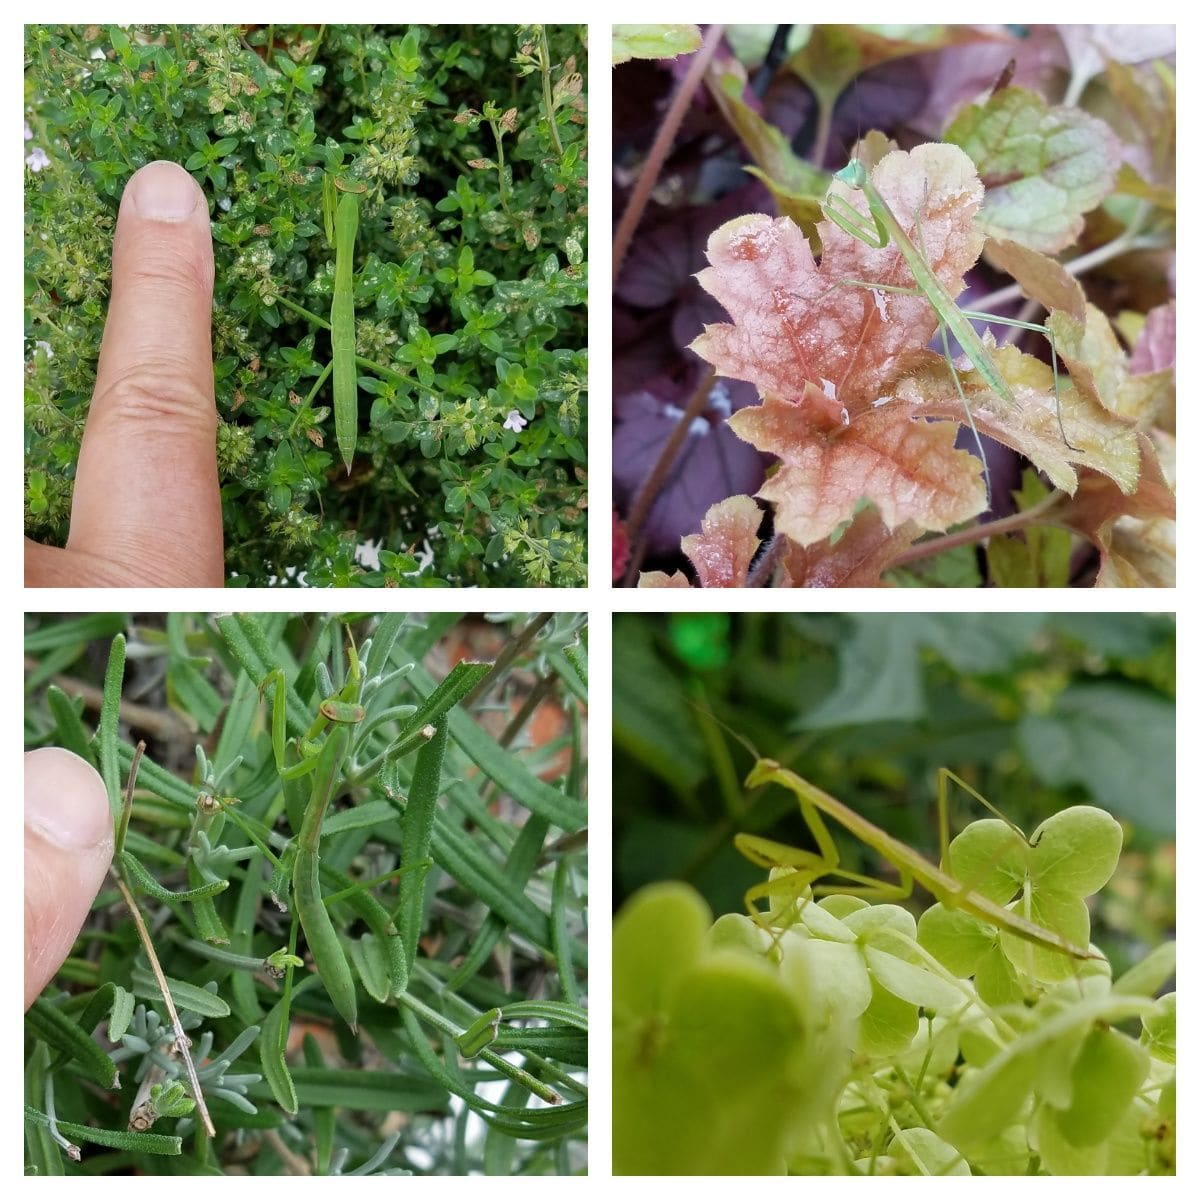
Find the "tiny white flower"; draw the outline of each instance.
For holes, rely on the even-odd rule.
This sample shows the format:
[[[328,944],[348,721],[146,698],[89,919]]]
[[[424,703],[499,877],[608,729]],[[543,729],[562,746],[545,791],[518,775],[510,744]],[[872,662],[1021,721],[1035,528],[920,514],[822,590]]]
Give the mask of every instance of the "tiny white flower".
[[[53,358],[54,356],[53,350],[49,342],[40,340],[35,343],[36,348],[42,349],[47,358]]]
[[[32,171],[36,172],[49,165],[50,161],[48,157],[40,147],[35,146],[30,153],[25,158],[25,162]]]
[[[380,544],[370,539],[357,545],[355,549],[355,559],[364,569],[375,570],[379,568],[380,564],[379,554]]]
[[[34,136],[27,122],[25,122],[24,127],[24,140],[29,141]]]
[[[89,56],[90,60],[104,60],[106,57],[105,51],[99,47],[94,47]]]
[[[518,410],[514,409],[509,411],[504,422],[503,427],[516,433],[520,433],[528,422],[520,413]]]

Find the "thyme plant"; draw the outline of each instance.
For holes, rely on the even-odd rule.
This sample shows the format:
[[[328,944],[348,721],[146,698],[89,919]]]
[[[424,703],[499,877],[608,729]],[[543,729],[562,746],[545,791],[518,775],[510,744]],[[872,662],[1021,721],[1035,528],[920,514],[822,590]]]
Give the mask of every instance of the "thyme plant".
[[[576,585],[585,579],[586,175],[585,34],[578,26],[48,26],[26,25],[26,532],[60,546],[66,537],[74,469],[92,390],[106,307],[114,217],[124,184],[141,165],[159,158],[184,164],[208,196],[217,266],[212,329],[227,572],[231,584],[327,586]],[[335,442],[329,326],[336,274],[323,226],[323,189],[332,172],[358,197],[358,236],[342,267],[351,293],[358,393],[342,395]],[[341,463],[357,433],[351,474]],[[337,321],[346,339],[344,298]]]

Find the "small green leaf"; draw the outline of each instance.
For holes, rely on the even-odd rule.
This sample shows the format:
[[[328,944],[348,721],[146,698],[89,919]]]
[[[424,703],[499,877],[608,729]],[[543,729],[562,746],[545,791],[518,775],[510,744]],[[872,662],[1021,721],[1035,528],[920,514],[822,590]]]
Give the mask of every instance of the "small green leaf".
[[[287,1112],[293,1114],[298,1113],[298,1100],[294,1084],[286,1060],[287,1027],[285,1019],[289,1006],[290,995],[294,995],[298,989],[294,989],[291,993],[285,993],[272,1008],[263,1022],[259,1051],[264,1077],[275,1101]]]
[[[1055,814],[1040,824],[1031,837],[1030,874],[1035,887],[1041,892],[1052,892],[1085,898],[1098,891],[1108,882],[1116,868],[1123,842],[1123,833],[1119,822],[1104,810],[1088,806],[1075,806]]]
[[[1155,948],[1114,982],[1112,990],[1116,994],[1152,997],[1174,974],[1176,967],[1176,943],[1170,940]]]
[[[182,1139],[177,1137],[121,1130],[103,1129],[58,1120],[57,1127],[60,1133],[81,1142],[86,1142],[135,1153],[166,1155],[181,1155]],[[50,1127],[50,1120],[45,1114],[26,1105],[24,1115],[27,1122],[46,1128]]]
[[[871,999],[860,1020],[857,1048],[861,1053],[877,1056],[894,1056],[906,1050],[917,1033],[919,1018],[917,1006],[900,998],[885,988],[873,975],[871,985]]]
[[[127,851],[122,851],[119,856],[121,867],[137,890],[156,899],[164,901],[192,901],[221,893],[229,887],[229,880],[216,880],[185,891],[174,892],[161,886],[135,856]]]
[[[106,1089],[118,1086],[116,1065],[92,1039],[89,1030],[84,1030],[54,1004],[40,996],[26,1013],[26,1023],[32,1033],[75,1063],[87,1077]]]
[[[926,1176],[970,1176],[972,1172],[969,1165],[957,1150],[928,1129],[917,1127],[903,1130],[894,1137],[889,1149],[891,1154],[912,1163],[914,1174]]]
[[[961,1007],[966,999],[963,992],[925,968],[911,964],[894,955],[869,945],[864,948],[865,959],[875,981],[893,995],[912,1004],[936,1011]]]
[[[1143,1016],[1143,1041],[1152,1057],[1159,1061],[1172,1064],[1176,1063],[1176,995],[1173,991],[1158,999],[1152,1012]]]
[[[1038,1067],[1037,1048],[1018,1044],[1005,1048],[984,1067],[965,1074],[955,1089],[953,1097],[939,1125],[940,1135],[964,1152],[985,1146],[1016,1118],[1031,1091]]]
[[[1106,1028],[1094,1030],[1087,1035],[1071,1073],[1073,1096],[1071,1106],[1056,1114],[1057,1124],[1067,1141],[1076,1146],[1093,1146],[1102,1141],[1121,1119],[1146,1075],[1149,1065],[1149,1057],[1145,1049],[1117,1030]]]
[[[965,887],[999,904],[1008,903],[1025,881],[1029,858],[1029,848],[1020,834],[1005,822],[997,819],[982,819],[974,821],[951,841],[949,848],[949,873]]]
[[[177,1008],[193,1012],[210,1019],[220,1019],[230,1015],[230,1007],[215,992],[184,981],[167,977],[166,981],[172,998]],[[153,1000],[161,999],[161,992],[155,977],[148,969],[135,965],[131,973],[134,995]]]
[[[698,49],[703,41],[698,26],[685,24],[663,24],[659,25],[613,25],[612,30],[612,59],[614,66],[636,58],[667,59],[691,53]]]
[[[991,237],[1009,239],[1047,253],[1059,252],[1077,239],[1083,227],[1083,214],[1094,208],[1112,191],[1122,158],[1115,135],[1103,121],[1074,106],[1050,106],[1035,92],[1011,87],[992,94],[985,103],[966,107],[944,133],[944,140],[962,147],[976,164],[987,191],[978,222]]]

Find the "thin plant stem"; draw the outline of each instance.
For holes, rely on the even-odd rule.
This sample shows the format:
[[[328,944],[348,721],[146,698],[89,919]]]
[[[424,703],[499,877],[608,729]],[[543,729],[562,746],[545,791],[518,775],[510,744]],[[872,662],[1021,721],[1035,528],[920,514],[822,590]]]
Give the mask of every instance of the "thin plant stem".
[[[622,264],[655,184],[668,156],[676,134],[694,94],[700,85],[708,65],[723,35],[724,25],[715,24],[709,27],[702,46],[692,57],[688,70],[680,84],[663,119],[616,230],[613,243],[613,284],[617,280]]]
[[[553,616],[551,612],[537,614],[527,622],[518,633],[508,640],[490,669],[460,703],[464,712],[481,699],[512,662],[521,654]]]
[[[133,752],[124,802],[120,815],[114,841],[114,853],[117,857],[122,853],[131,814],[137,774],[145,747],[145,742],[139,740]]]
[[[1166,249],[1166,245],[1155,235],[1135,235],[1123,234],[1107,244],[1062,264],[1063,269],[1072,275],[1077,276],[1126,253],[1145,249]],[[978,300],[971,299],[972,306],[982,312],[1026,297],[1019,283],[1012,283]]]
[[[116,883],[133,918],[141,941],[164,1001],[171,1023],[176,1046],[184,1063],[193,1095],[204,1128],[210,1138],[215,1138],[216,1132],[209,1114],[189,1048],[190,1040],[183,1029],[172,999],[166,979],[158,960],[148,931],[135,898],[123,879],[117,875]]]
[[[152,734],[162,740],[172,740],[191,736],[191,732],[180,719],[170,712],[159,712],[144,705],[122,699],[119,712],[121,720],[129,725]],[[70,676],[58,674],[51,677],[49,681],[73,698],[82,700],[85,708],[99,712],[103,702],[103,690]],[[24,664],[27,673],[39,668],[39,659],[26,656]]]
[[[686,408],[666,442],[650,473],[635,497],[626,520],[626,529],[631,548],[630,562],[624,580],[624,586],[632,586],[642,557],[633,548],[640,536],[642,528],[694,420],[703,412],[716,379],[715,371],[710,367],[690,399]]]
[[[818,97],[818,107],[817,112],[818,122],[811,155],[812,161],[819,166],[823,166],[832,129],[832,110],[830,106]]]
[[[541,31],[540,69],[544,102],[548,124],[553,140],[558,158],[562,159],[563,151],[557,128],[554,111],[552,92],[549,75],[550,71],[550,54],[547,33],[543,24]]]
[[[1062,494],[1056,491],[1033,508],[999,519],[924,542],[910,548],[888,563],[888,569],[904,566],[916,561],[939,554],[956,547],[982,541],[988,538],[1017,531],[1040,522],[1061,502]]]

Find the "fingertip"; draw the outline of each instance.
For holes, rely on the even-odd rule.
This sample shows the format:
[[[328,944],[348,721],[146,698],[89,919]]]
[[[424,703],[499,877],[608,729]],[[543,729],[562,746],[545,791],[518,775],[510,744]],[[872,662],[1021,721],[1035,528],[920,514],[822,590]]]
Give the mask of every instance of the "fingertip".
[[[25,824],[46,841],[66,850],[76,851],[111,846],[113,831],[106,787],[101,777],[92,765],[71,751],[55,747],[30,750],[25,757]]]
[[[186,220],[194,214],[203,201],[203,193],[189,173],[179,164],[166,160],[156,160],[140,168],[131,178],[126,188],[126,194],[138,215],[146,219],[168,222],[178,222]]]
[[[113,851],[113,828],[105,785],[91,765],[71,752],[54,747],[27,752],[24,760],[25,784],[24,881],[25,939],[24,999],[27,1009],[66,959],[108,871]]]

